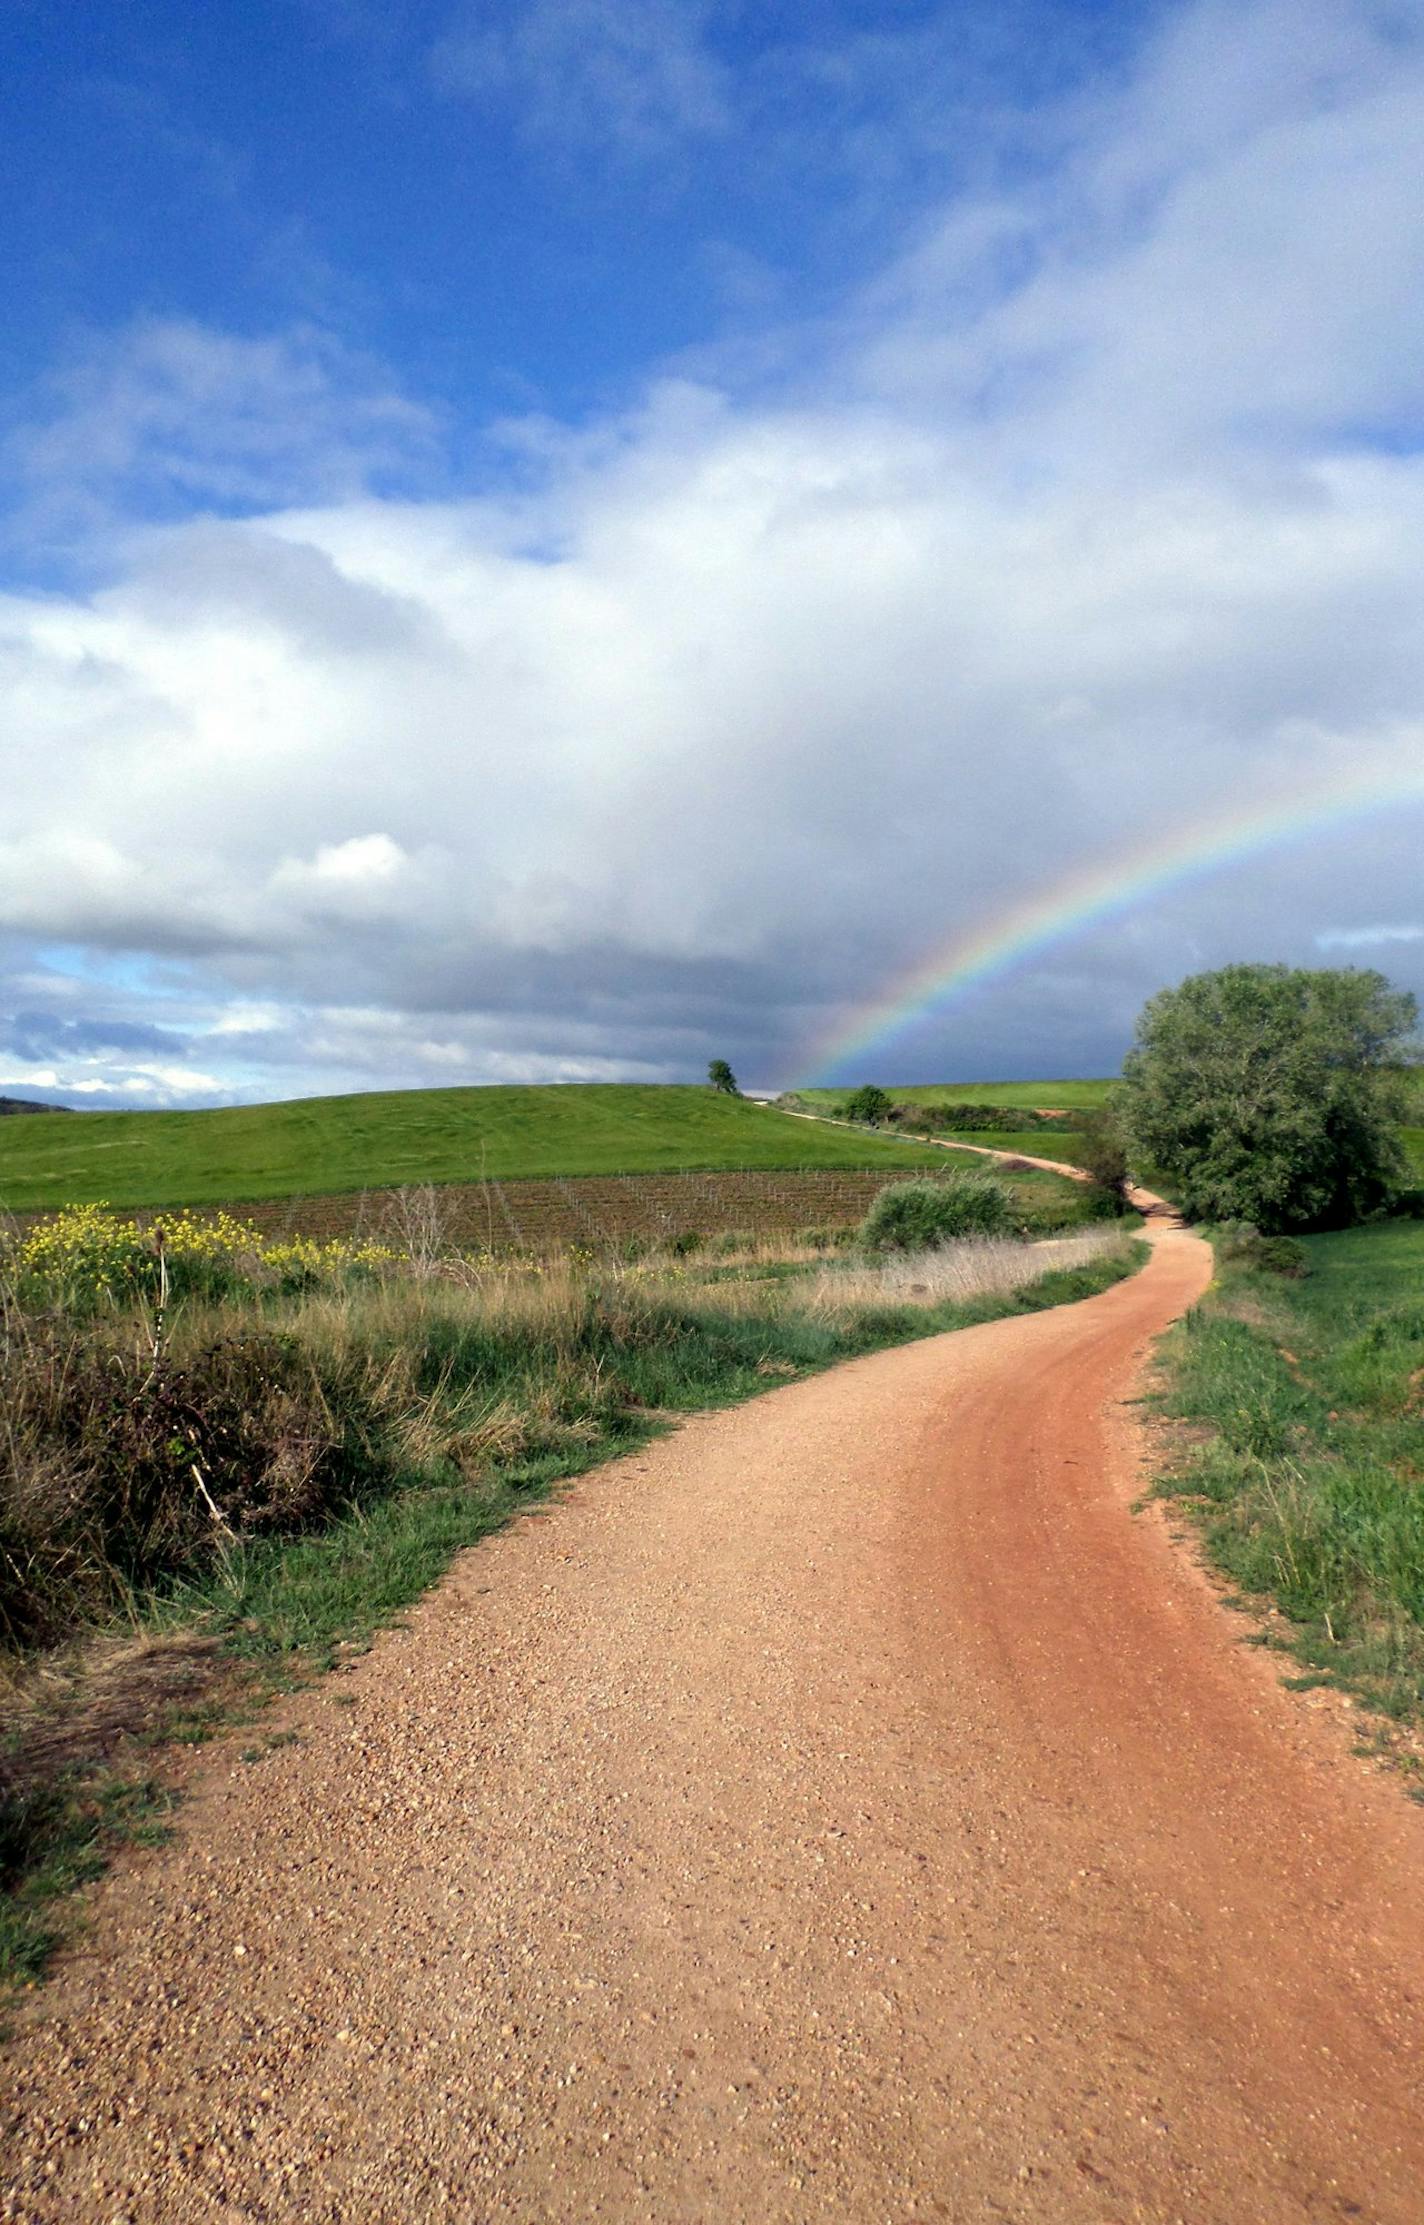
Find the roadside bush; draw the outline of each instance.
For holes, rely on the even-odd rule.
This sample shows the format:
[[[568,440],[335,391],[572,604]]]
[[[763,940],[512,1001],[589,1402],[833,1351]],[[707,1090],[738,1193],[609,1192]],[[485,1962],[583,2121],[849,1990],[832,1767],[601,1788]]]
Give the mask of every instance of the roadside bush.
[[[5,1428],[0,1440],[0,1636],[13,1645],[43,1642],[86,1614],[112,1612],[131,1591],[204,1565],[239,1538],[307,1526],[349,1494],[352,1476],[372,1466],[370,1446],[339,1417],[294,1340],[258,1330],[218,1341],[178,1358],[156,1356],[142,1344],[106,1339],[72,1321],[10,1315],[0,1325],[0,1364],[6,1384]]]
[[[1220,1262],[1298,1278],[1308,1273],[1308,1259],[1304,1246],[1291,1237],[1265,1235],[1249,1221],[1224,1222],[1215,1232],[1214,1248]]]
[[[927,1106],[908,1101],[896,1101],[891,1104],[886,1118],[890,1124],[912,1134],[930,1136],[944,1131],[950,1124],[946,1107],[931,1105]]]
[[[1062,1129],[1065,1124],[1029,1108],[991,1103],[956,1102],[930,1105],[907,1104],[902,1108],[907,1126],[918,1126],[928,1133],[953,1132],[981,1133],[1008,1132],[1022,1133],[1039,1130]]]
[[[878,1193],[860,1227],[860,1242],[871,1253],[926,1250],[960,1237],[1010,1234],[1014,1229],[1013,1203],[1007,1187],[987,1173],[967,1171],[936,1180],[920,1179],[891,1184]]]
[[[1097,1211],[1105,1215],[1121,1215],[1131,1210],[1129,1161],[1126,1139],[1115,1114],[1108,1106],[1094,1108],[1081,1118],[1072,1143],[1072,1159],[1091,1176]]]

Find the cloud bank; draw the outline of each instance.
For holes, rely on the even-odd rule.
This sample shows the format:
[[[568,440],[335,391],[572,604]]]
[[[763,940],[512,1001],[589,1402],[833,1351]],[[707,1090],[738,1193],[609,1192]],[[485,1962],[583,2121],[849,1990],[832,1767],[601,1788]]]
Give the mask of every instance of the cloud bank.
[[[834,1018],[937,942],[1173,822],[1259,806],[1359,768],[1424,781],[1424,464],[1424,206],[1411,182],[1424,123],[1424,35],[1412,10],[1293,4],[1171,9],[1127,77],[1042,119],[1043,156],[963,191],[817,328],[765,334],[755,377],[714,350],[660,370],[628,407],[575,429],[539,422],[496,429],[478,492],[429,488],[440,416],[325,335],[251,342],[167,324],[91,344],[9,451],[22,529],[103,569],[87,587],[15,588],[0,601],[0,654],[9,722],[0,863],[0,1085],[151,1103],[440,1081],[695,1076],[715,1053],[757,1083],[789,1080]],[[1406,810],[1168,896],[885,1049],[885,1071],[988,1075],[1106,1067],[1149,991],[1202,963],[1336,949],[1421,972],[1416,933],[1372,924],[1416,914],[1420,813]],[[718,130],[721,81],[681,69],[633,98],[628,42],[655,36],[659,13],[548,6],[443,64],[466,84],[555,68],[574,17],[603,24],[605,94],[631,133]]]

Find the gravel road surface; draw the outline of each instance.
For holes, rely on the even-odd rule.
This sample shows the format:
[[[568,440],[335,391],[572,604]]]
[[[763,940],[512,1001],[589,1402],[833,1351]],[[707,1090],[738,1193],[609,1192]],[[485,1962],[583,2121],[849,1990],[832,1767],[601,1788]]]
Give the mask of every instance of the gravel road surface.
[[[888,1352],[707,1418],[583,1480],[564,1502],[467,1554],[401,1630],[288,1708],[300,1741],[244,1766],[235,1741],[207,1759],[174,1846],[128,1862],[95,1892],[91,1931],[25,2013],[5,2058],[3,2218],[39,2225],[395,2225],[435,2219],[722,2225],[886,2225],[919,2218],[1052,2225],[1260,2225],[1423,2220],[1424,1815],[1351,1755],[1337,1719],[1287,1693],[1156,1517],[1129,1511],[1141,1474],[1132,1395],[1150,1339],[1203,1289],[1206,1247],[1162,1220],[1148,1269],[1093,1301]]]

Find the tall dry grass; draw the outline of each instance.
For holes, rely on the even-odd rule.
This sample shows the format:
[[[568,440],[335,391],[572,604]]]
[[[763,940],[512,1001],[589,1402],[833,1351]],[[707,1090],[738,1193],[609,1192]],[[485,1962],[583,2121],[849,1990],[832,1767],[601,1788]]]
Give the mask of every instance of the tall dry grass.
[[[601,1445],[611,1449],[667,1410],[688,1410],[916,1333],[1060,1270],[1079,1271],[1126,1247],[1117,1229],[1085,1229],[1049,1247],[1002,1239],[968,1239],[873,1265],[828,1256],[816,1244],[626,1263],[570,1258],[541,1263],[438,1256],[420,1223],[413,1262],[374,1273],[332,1274],[308,1289],[251,1288],[183,1298],[162,1318],[138,1298],[74,1310],[25,1302],[16,1287],[0,1289],[0,1646],[41,1647],[180,1582],[187,1587],[252,1543],[320,1528],[347,1508],[413,1485],[471,1481],[516,1463],[574,1461]]]
[[[814,1308],[834,1311],[866,1307],[917,1305],[929,1307],[966,1304],[984,1296],[1006,1294],[1034,1283],[1050,1271],[1071,1270],[1114,1252],[1125,1252],[1128,1240],[1118,1226],[1106,1224],[1083,1229],[1063,1238],[1036,1243],[1006,1238],[964,1238],[924,1253],[893,1256],[883,1262],[824,1267],[807,1286],[804,1301]]]

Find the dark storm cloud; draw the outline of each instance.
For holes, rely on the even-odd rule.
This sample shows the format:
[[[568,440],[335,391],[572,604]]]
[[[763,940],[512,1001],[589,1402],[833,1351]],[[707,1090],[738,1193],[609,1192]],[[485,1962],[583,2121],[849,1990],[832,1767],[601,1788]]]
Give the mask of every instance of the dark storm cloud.
[[[189,1048],[183,1036],[142,1022],[112,1018],[92,1019],[66,1017],[55,1013],[29,1011],[0,1017],[0,1048],[22,1060],[35,1062],[101,1059],[147,1053],[179,1060]]]

